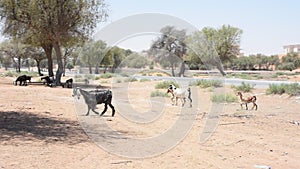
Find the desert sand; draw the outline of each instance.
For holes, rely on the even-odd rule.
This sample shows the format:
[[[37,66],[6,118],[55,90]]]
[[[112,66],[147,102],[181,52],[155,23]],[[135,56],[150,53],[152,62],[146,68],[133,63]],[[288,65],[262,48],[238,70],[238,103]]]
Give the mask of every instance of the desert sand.
[[[129,122],[122,114],[122,109],[118,107],[118,98],[114,95],[113,103],[116,107],[116,116],[111,118],[111,109],[107,111],[104,117],[96,116],[92,111],[88,117],[81,116],[86,113],[86,108],[82,110],[77,105],[85,106],[84,102],[76,101],[72,96],[72,89],[65,89],[60,87],[52,88],[41,85],[15,86],[11,84],[14,78],[6,77],[0,77],[0,84],[0,168],[10,169],[33,168],[53,168],[57,169],[66,168],[78,169],[85,168],[157,168],[166,169],[170,168],[231,169],[251,169],[258,165],[270,166],[275,169],[297,169],[300,165],[300,125],[296,122],[300,122],[300,98],[283,95],[265,95],[265,88],[257,88],[251,93],[246,95],[257,95],[258,110],[241,110],[239,103],[224,104],[218,115],[219,122],[216,128],[206,140],[201,142],[200,137],[208,119],[217,117],[211,117],[211,104],[210,97],[212,93],[209,89],[197,89],[193,87],[193,104],[198,105],[193,107],[194,112],[183,114],[181,107],[172,105],[169,98],[163,98],[164,108],[158,118],[151,122],[142,124]],[[95,142],[92,138],[87,135],[80,122],[86,118],[101,120],[113,129],[131,137],[142,138],[148,138],[166,132],[180,116],[184,116],[188,121],[190,116],[194,117],[192,127],[185,137],[172,148],[166,152],[159,153],[152,157],[140,158],[135,158],[120,156],[104,149]],[[151,106],[148,102],[150,98],[150,92],[155,90],[154,86],[157,81],[135,82],[129,83],[129,89],[128,98],[135,111],[133,113],[145,113]],[[230,87],[226,87],[226,92],[234,94]],[[98,111],[103,110],[103,105],[98,105]],[[129,147],[124,147],[124,151],[130,151]]]

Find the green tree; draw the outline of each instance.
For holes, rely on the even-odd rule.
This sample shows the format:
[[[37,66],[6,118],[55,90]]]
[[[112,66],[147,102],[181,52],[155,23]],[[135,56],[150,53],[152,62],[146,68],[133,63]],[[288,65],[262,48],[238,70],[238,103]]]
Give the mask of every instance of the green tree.
[[[286,56],[282,57],[282,63],[278,68],[282,70],[289,70],[291,71],[295,69],[300,67],[300,58],[297,53],[288,53]]]
[[[31,47],[29,48],[30,58],[32,58],[36,63],[36,65],[38,70],[38,74],[41,75],[42,75],[41,70],[41,62],[45,59],[47,58],[45,53],[42,49],[42,48],[35,47]]]
[[[135,53],[130,54],[129,56],[127,56],[125,60],[122,64],[123,64],[130,68],[143,68],[147,66],[148,61],[145,57],[140,55],[141,54]]]
[[[104,41],[98,40],[100,41],[96,41],[93,46],[91,50],[93,51],[93,61],[95,64],[95,74],[99,74],[99,68],[100,64],[109,65],[109,62],[111,62],[107,59],[105,57],[106,54],[108,49],[107,50],[107,45]]]
[[[12,61],[11,57],[7,56],[4,52],[0,51],[0,62],[2,65],[3,67],[4,65],[5,70],[8,70],[8,67],[10,67],[12,63]]]
[[[90,0],[74,1],[42,0],[30,1],[8,0],[2,0],[0,3],[0,15],[5,24],[5,33],[12,36],[18,36],[27,39],[37,40],[41,46],[45,45],[49,49],[48,53],[52,52],[52,47],[54,48],[57,60],[58,68],[56,72],[56,83],[60,84],[61,77],[63,73],[63,62],[61,48],[64,44],[75,38],[76,39],[85,40],[90,36],[98,21],[103,21],[107,16],[107,11],[106,6],[103,0]],[[27,38],[31,36],[35,38]],[[48,58],[48,60],[52,58]]]
[[[268,59],[268,61],[270,66],[274,66],[276,69],[280,63],[280,61],[278,55],[271,55]]]
[[[160,61],[162,60],[166,60],[170,62],[172,72],[172,76],[175,76],[175,72],[174,70],[176,65],[180,60],[181,64],[180,69],[178,76],[183,76],[185,71],[185,63],[183,60],[184,55],[187,53],[187,48],[185,43],[186,35],[186,31],[184,30],[178,30],[174,28],[176,27],[170,26],[166,26],[160,30],[161,34],[161,35],[158,39],[154,41],[152,45],[151,44],[150,53],[151,55],[156,57],[156,60]]]
[[[115,72],[117,68],[121,66],[121,64],[126,57],[127,56],[131,54],[132,53],[134,53],[130,50],[125,50],[116,46],[115,46],[111,48],[110,48],[108,52],[106,57],[107,57],[111,58],[112,62],[112,70],[113,74]]]
[[[218,55],[223,63],[227,62],[231,62],[234,57],[239,54],[240,50],[240,44],[241,36],[243,31],[241,29],[227,25],[223,25],[222,27],[218,29],[207,27],[203,28],[202,31],[206,36],[210,44],[212,44]]]
[[[190,63],[200,64],[201,65],[205,65],[205,69],[210,69],[214,66],[216,66],[218,70],[223,74],[221,75],[225,75],[225,73],[223,69],[222,63],[219,56],[214,47],[214,43],[210,40],[208,40],[206,35],[199,31],[197,31],[188,36],[186,40],[187,45],[189,50],[188,49],[188,53],[190,57]]]
[[[94,58],[93,43],[94,42],[90,41],[86,43],[82,48],[79,55],[80,60],[84,65],[88,66],[89,70],[89,73],[92,74],[92,68],[94,64],[94,60],[93,60]]]
[[[5,55],[11,59],[14,64],[15,68],[16,68],[16,72],[21,72],[21,64],[22,58],[25,58],[27,50],[25,45],[20,43],[18,40],[8,40],[10,41],[6,41],[1,44],[1,48],[0,49]]]

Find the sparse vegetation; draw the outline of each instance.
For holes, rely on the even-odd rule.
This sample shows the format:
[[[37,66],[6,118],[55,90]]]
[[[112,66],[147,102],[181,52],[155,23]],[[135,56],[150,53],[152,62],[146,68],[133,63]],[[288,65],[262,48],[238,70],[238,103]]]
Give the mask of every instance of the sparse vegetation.
[[[37,72],[31,72],[25,71],[21,72],[9,71],[3,74],[4,77],[17,77],[23,75],[32,76],[33,77],[38,76]]]
[[[251,92],[253,90],[255,85],[248,84],[244,82],[242,82],[241,85],[237,86],[233,85],[230,87],[232,88],[236,91],[240,91],[244,93]]]
[[[144,79],[140,79],[140,82],[144,82],[151,81],[150,79],[142,78]]]
[[[268,89],[266,90],[266,94],[278,94],[280,95],[285,93],[291,96],[295,96],[300,95],[300,85],[297,83],[294,83],[290,84],[278,84],[280,85],[274,84],[270,84]]]
[[[100,75],[100,78],[102,78],[106,79],[114,77],[115,75],[111,73],[107,73]]]
[[[162,81],[164,82],[160,82],[155,85],[155,89],[167,89],[170,85],[171,84],[176,85],[174,86],[179,87],[178,83],[177,83],[173,81]]]
[[[124,82],[132,82],[139,81],[135,78],[133,77],[129,77],[125,79]]]
[[[167,97],[166,93],[162,92],[158,90],[151,92],[151,97]]]
[[[229,103],[238,102],[238,98],[234,95],[230,94],[215,94],[211,97],[211,101],[213,102],[222,103]]]
[[[248,80],[259,79],[256,77],[258,76],[254,74],[250,75],[252,74],[238,73],[232,73],[225,76],[228,78],[233,78],[248,79]]]
[[[223,85],[222,81],[218,80],[208,80],[200,79],[202,80],[198,80],[194,82],[190,83],[190,86],[198,86],[202,88],[215,87],[222,87]]]

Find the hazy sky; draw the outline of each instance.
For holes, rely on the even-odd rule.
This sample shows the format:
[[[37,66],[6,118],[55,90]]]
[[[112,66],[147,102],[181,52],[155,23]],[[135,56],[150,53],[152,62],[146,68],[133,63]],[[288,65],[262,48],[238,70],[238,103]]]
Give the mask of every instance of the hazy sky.
[[[228,24],[232,26],[237,27],[243,30],[241,42],[241,49],[246,55],[260,53],[270,55],[284,53],[283,45],[294,44],[300,43],[300,1],[296,0],[184,0],[152,0],[148,1],[136,0],[105,0],[109,5],[110,12],[107,23],[101,24],[100,29],[105,25],[109,24],[122,18],[136,14],[149,13],[159,13],[171,15],[183,19],[201,30],[204,27],[220,28],[224,24]],[[133,49],[140,50],[149,46],[150,42],[141,43],[140,40],[149,40],[155,36],[150,38],[149,35],[144,37],[133,38],[123,42],[120,46]]]

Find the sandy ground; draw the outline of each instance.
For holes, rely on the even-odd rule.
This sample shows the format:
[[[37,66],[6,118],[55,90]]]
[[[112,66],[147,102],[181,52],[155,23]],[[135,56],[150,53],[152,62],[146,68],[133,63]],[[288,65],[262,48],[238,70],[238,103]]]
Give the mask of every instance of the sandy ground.
[[[296,169],[300,167],[300,125],[296,124],[300,121],[300,98],[283,95],[265,95],[265,89],[255,89],[252,93],[258,97],[258,111],[248,110],[241,110],[239,103],[224,104],[215,117],[213,116],[210,98],[212,92],[207,89],[198,90],[192,87],[194,103],[193,108],[186,108],[182,109],[178,106],[172,106],[169,98],[158,100],[163,102],[165,106],[156,119],[148,123],[140,123],[132,122],[125,118],[123,112],[127,111],[120,106],[120,101],[114,96],[113,102],[117,111],[115,117],[110,117],[111,113],[110,108],[104,117],[96,116],[92,111],[88,117],[82,116],[87,111],[82,99],[74,100],[71,89],[51,88],[39,85],[19,86],[12,86],[13,78],[6,78],[0,77],[0,84],[0,168],[102,168],[173,168],[234,169],[238,168],[245,169],[255,168],[255,165],[266,165],[276,169],[281,169],[285,168]],[[87,135],[79,121],[88,122],[93,121],[105,123],[112,129],[130,137],[139,138],[150,138],[168,131],[182,115],[187,120],[194,116],[192,128],[184,138],[168,151],[161,153],[153,157],[139,158],[122,157],[101,148],[94,139]],[[155,82],[136,82],[130,83],[128,96],[130,104],[134,109],[133,113],[143,113],[159,104],[158,102],[149,103],[150,92],[155,90],[154,86]],[[200,137],[208,121],[215,118],[219,119],[217,127],[206,141],[200,143]],[[123,147],[123,151],[127,152],[134,151],[134,147]],[[105,129],[101,129],[103,133],[97,133],[103,139],[106,135]],[[235,93],[228,87],[225,92],[233,94]],[[98,111],[102,110],[103,106],[99,104]],[[116,140],[125,138],[111,138]],[[191,112],[184,115],[185,111]],[[145,144],[145,149],[149,145]]]

